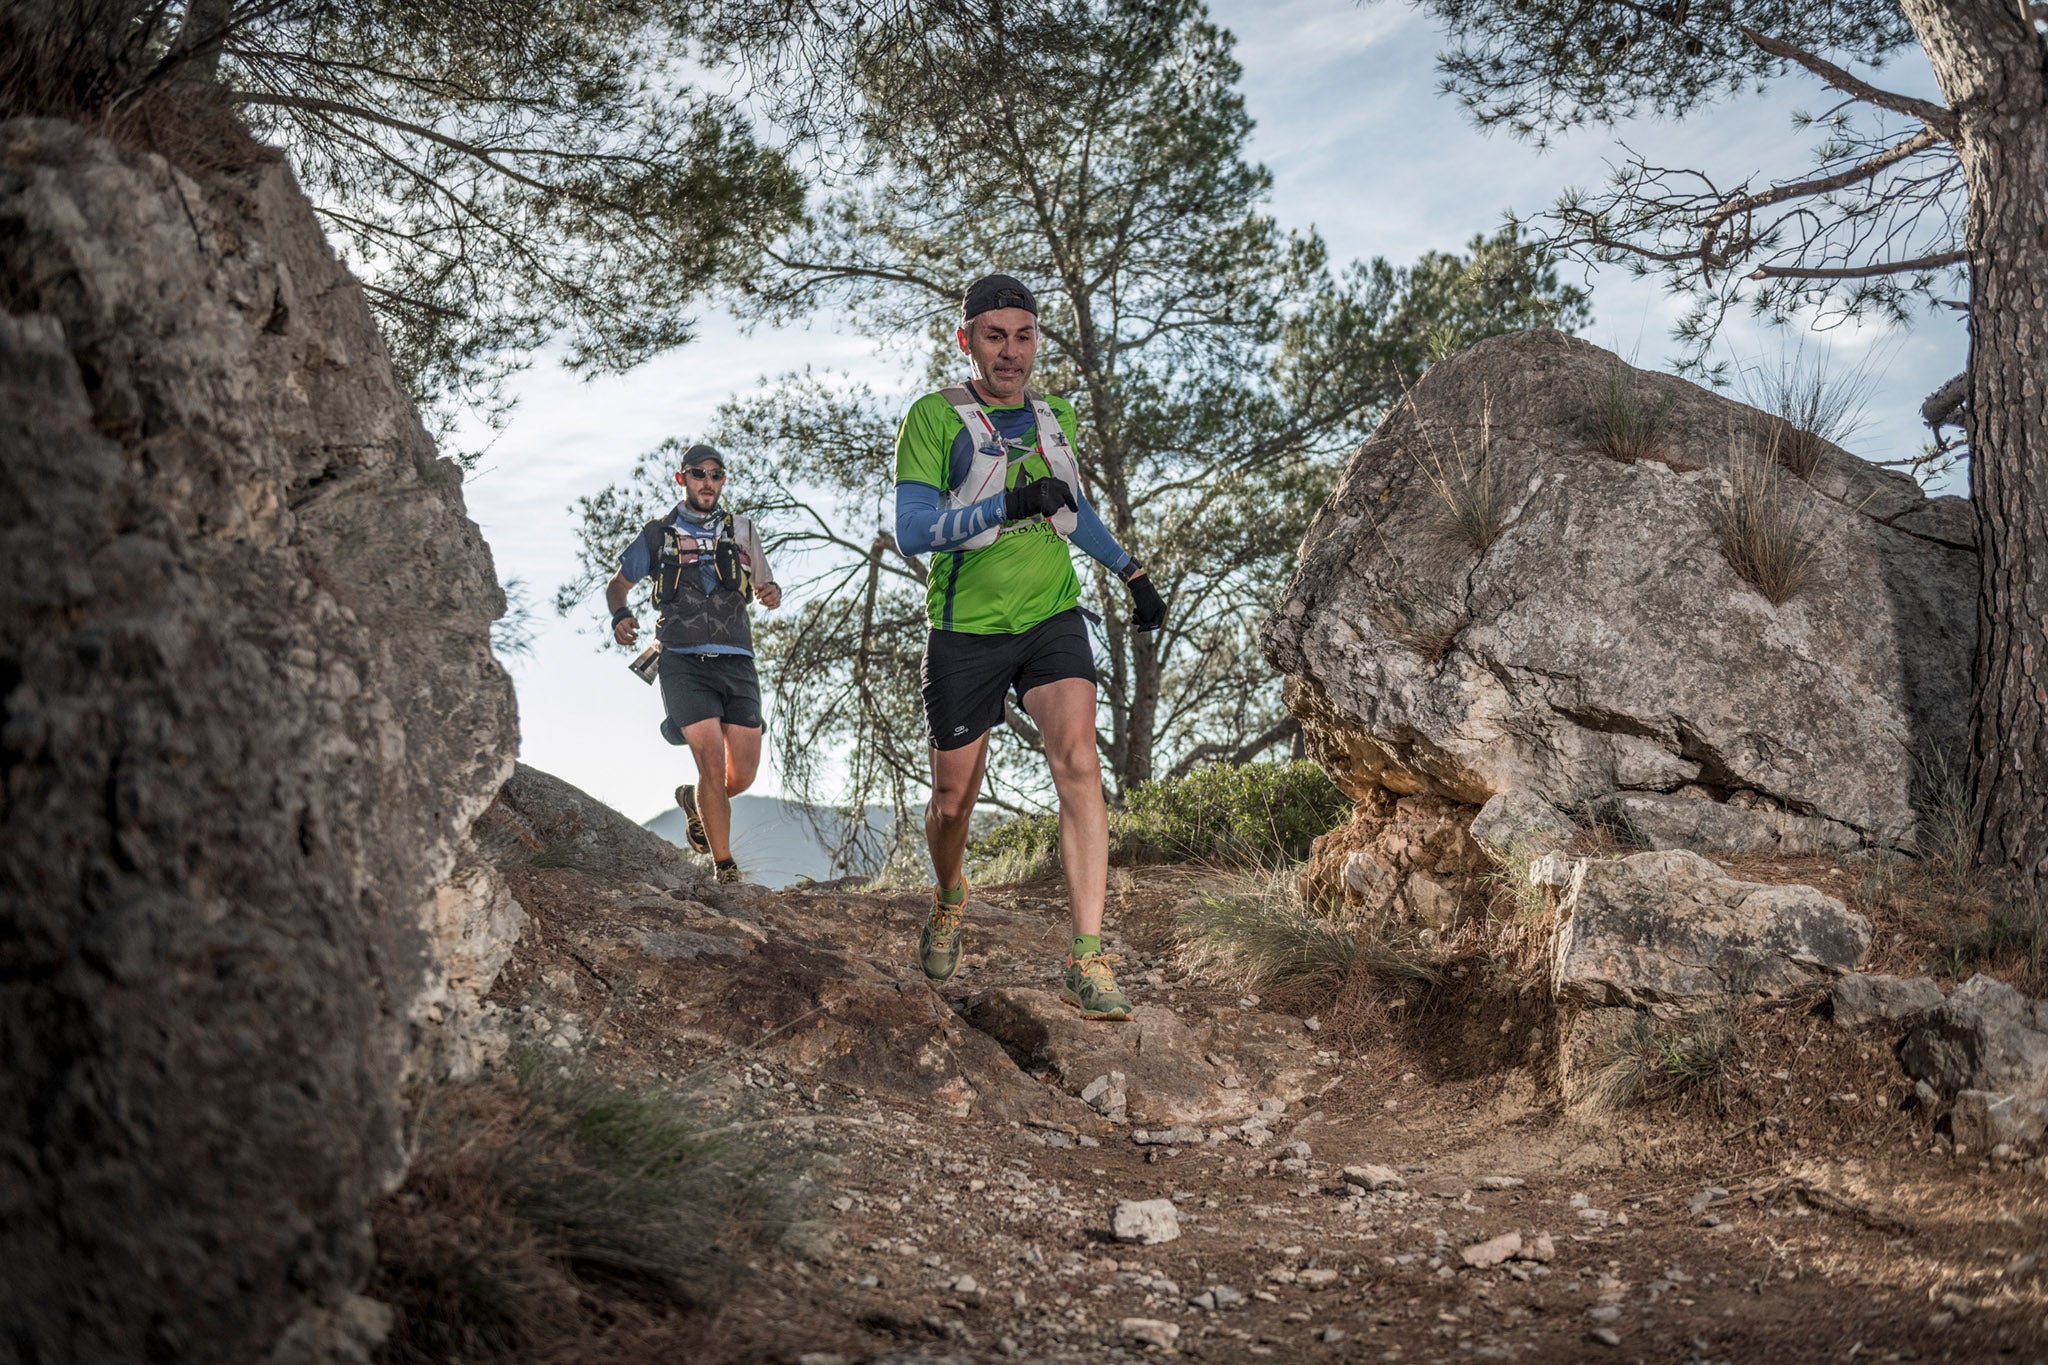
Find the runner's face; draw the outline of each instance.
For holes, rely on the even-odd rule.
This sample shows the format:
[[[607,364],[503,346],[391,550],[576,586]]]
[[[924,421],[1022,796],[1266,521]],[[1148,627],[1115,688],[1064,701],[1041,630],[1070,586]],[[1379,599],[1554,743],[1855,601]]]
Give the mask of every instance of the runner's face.
[[[976,316],[955,334],[963,352],[969,357],[972,375],[983,395],[1001,405],[1021,401],[1033,364],[1039,336],[1035,316],[1024,308],[991,309]]]
[[[681,478],[687,506],[695,513],[709,512],[716,504],[724,486],[725,471],[721,465],[713,464],[683,471]]]

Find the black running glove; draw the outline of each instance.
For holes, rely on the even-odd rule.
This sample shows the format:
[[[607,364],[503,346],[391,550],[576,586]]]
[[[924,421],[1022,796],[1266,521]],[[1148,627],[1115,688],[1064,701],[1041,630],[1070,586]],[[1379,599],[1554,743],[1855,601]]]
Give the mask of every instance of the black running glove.
[[[1140,632],[1156,630],[1162,626],[1166,615],[1166,603],[1151,583],[1147,575],[1141,573],[1127,580],[1127,586],[1132,596],[1134,607],[1132,622],[1135,629]]]
[[[1051,515],[1063,509],[1077,509],[1072,492],[1062,480],[1054,477],[1045,477],[1030,481],[1021,481],[1005,490],[1005,520],[1019,521],[1034,517]]]

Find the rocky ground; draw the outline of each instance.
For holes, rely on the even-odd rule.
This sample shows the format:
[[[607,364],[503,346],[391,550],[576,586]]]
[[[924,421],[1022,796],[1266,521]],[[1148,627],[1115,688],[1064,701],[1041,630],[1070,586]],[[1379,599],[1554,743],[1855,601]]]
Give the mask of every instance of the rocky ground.
[[[793,1227],[742,1252],[749,1274],[713,1314],[639,1315],[606,1356],[735,1361],[1238,1359],[1965,1360],[2048,1357],[2048,1186],[2037,1165],[1992,1164],[1942,1146],[1892,1054],[1895,1035],[1841,1030],[1806,996],[1743,1016],[1738,1056],[1722,1084],[1610,1118],[1568,1115],[1554,1099],[1547,1020],[1509,964],[1472,955],[1436,990],[1354,995],[1327,1019],[1270,1009],[1187,978],[1171,950],[1172,907],[1221,874],[1187,867],[1116,871],[1109,919],[1140,1017],[1126,1026],[1073,1021],[1051,993],[1066,921],[1056,881],[975,890],[962,972],[934,991],[911,960],[924,894],[673,888],[567,867],[524,867],[511,876],[532,923],[493,996],[512,1035],[564,1070],[585,1067],[623,1081],[684,1083],[708,1108],[789,1149],[808,1171]],[[587,1320],[608,1321],[604,1290],[586,1288]]]

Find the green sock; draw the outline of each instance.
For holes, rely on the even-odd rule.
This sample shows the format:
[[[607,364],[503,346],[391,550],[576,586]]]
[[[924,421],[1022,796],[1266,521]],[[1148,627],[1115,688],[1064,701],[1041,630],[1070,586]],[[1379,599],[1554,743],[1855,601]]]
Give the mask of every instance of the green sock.
[[[1095,934],[1073,936],[1069,957],[1076,960],[1089,955],[1100,953],[1102,949],[1100,936]]]
[[[948,906],[957,906],[964,903],[966,889],[964,881],[960,884],[950,889],[940,889],[937,894],[939,902]]]

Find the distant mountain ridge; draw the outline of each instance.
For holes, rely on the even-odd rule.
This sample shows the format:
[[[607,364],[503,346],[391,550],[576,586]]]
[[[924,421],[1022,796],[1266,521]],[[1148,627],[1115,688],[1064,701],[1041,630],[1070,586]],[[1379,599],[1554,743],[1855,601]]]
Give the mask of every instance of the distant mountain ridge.
[[[779,797],[744,795],[734,798],[732,853],[750,882],[777,888],[807,879],[823,881],[850,872],[871,872],[869,867],[834,870],[828,846],[815,832],[808,807]],[[643,827],[676,845],[688,849],[682,810],[673,806],[643,822]],[[887,832],[893,816],[885,807],[869,807],[869,829],[879,837]],[[817,821],[829,830],[837,830],[842,817],[831,811],[820,811]]]

